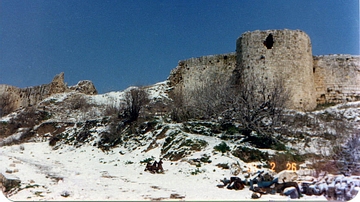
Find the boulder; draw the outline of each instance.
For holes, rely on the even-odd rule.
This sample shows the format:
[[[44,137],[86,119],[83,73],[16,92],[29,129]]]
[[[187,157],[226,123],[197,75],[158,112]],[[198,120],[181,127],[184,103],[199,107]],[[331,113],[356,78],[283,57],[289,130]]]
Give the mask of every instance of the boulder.
[[[298,174],[296,172],[288,170],[284,170],[278,173],[278,174],[274,176],[276,178],[277,176],[279,183],[282,183],[284,179],[285,182],[291,182],[297,180],[298,176]]]
[[[69,191],[63,190],[65,191],[62,191],[60,195],[64,197],[67,197],[71,195]]]
[[[11,190],[12,188],[19,187],[21,182],[20,179],[13,175],[6,173],[0,173],[0,181],[1,185],[5,188],[5,192],[7,192]]]
[[[252,193],[251,198],[253,199],[257,199],[261,198],[261,194],[259,193]]]

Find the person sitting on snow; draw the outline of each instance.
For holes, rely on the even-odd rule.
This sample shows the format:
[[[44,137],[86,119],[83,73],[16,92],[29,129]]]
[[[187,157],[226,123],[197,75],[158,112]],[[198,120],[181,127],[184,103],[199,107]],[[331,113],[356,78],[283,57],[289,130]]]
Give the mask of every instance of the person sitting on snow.
[[[163,163],[162,160],[161,158],[157,165],[156,169],[156,173],[157,171],[159,173],[160,171],[160,173],[164,171],[163,167],[162,166]]]
[[[148,171],[154,174],[156,173],[160,173],[164,171],[163,167],[162,166],[163,163],[161,158],[159,162],[155,161],[152,165],[149,161],[147,164],[145,169],[144,170],[144,171]]]
[[[227,185],[227,189],[229,189],[242,190],[244,187],[246,183],[247,182],[242,181],[241,178],[237,177],[231,177],[230,180],[229,180],[225,178],[223,179],[225,180],[219,180],[225,184],[223,185],[218,185],[218,187],[222,187],[221,188]]]
[[[149,161],[147,164],[145,169],[144,170],[144,171],[148,171],[154,174],[157,169],[158,162],[157,164],[156,160],[152,165]]]

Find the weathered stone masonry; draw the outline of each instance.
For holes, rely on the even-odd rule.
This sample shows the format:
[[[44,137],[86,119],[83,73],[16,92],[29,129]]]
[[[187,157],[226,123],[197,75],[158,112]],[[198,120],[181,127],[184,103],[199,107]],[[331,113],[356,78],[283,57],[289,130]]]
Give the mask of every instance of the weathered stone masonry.
[[[284,80],[284,84],[291,94],[289,107],[300,110],[310,110],[316,107],[316,101],[314,87],[314,80],[312,75],[313,65],[310,39],[306,33],[298,30],[269,30],[265,31],[245,32],[237,41],[237,64],[243,74],[251,74],[262,79],[269,87],[276,79],[280,79]],[[271,39],[269,43],[269,38]]]
[[[329,103],[339,103],[347,101],[355,101],[360,100],[360,56],[342,55],[326,55],[324,56],[314,56],[314,65],[313,69],[314,75],[315,87],[317,102],[318,104]]]
[[[247,32],[241,35],[237,41],[236,46],[236,53],[206,56],[180,61],[177,67],[171,71],[169,78],[171,86],[177,89],[183,89],[183,92],[190,91],[202,85],[206,85],[207,81],[214,81],[220,83],[214,78],[229,79],[233,76],[235,70],[239,71],[243,74],[252,74],[265,80],[270,85],[273,80],[279,78],[283,78],[286,87],[291,93],[291,99],[288,108],[306,111],[314,109],[317,104],[330,103],[337,103],[360,100],[360,60],[359,56],[342,55],[312,56],[311,43],[309,36],[305,32],[298,30],[267,30],[261,31]]]
[[[175,86],[178,88],[184,88],[188,90],[191,90],[205,83],[210,81],[215,82],[217,78],[221,78],[228,77],[232,74],[236,67],[236,53],[229,53],[230,54],[204,56],[181,61],[179,62],[177,67],[171,71],[169,79],[171,86]],[[224,81],[217,81],[220,82],[226,82]]]

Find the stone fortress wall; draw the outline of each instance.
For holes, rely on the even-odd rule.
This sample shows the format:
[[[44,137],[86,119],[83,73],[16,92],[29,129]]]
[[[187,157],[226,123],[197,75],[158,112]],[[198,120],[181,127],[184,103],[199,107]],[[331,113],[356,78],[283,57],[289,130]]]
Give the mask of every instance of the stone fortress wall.
[[[171,71],[169,78],[170,86],[175,86],[178,88],[182,88],[186,89],[185,92],[193,90],[198,87],[202,85],[206,85],[206,83],[211,82],[225,83],[224,79],[229,79],[236,67],[236,53],[231,53],[227,54],[215,55],[206,56],[179,61],[178,66]]]
[[[271,86],[276,79],[282,79],[286,88],[290,93],[289,107],[298,110],[310,110],[316,107],[316,102],[314,86],[313,72],[313,62],[310,38],[309,38],[307,34],[298,30],[268,30],[264,31],[247,32],[241,35],[237,41],[236,51],[237,53],[237,64],[243,74],[247,75],[251,74],[262,80],[267,86]]]
[[[313,67],[315,86],[315,90],[317,102],[318,104],[331,103],[339,103],[349,101],[355,101],[360,100],[360,56],[342,55],[325,55],[323,56],[314,56],[314,67]]]
[[[229,79],[234,75],[234,71],[240,71],[241,74],[247,75],[251,74],[261,78],[270,85],[274,79],[282,78],[286,87],[291,92],[291,99],[288,108],[304,111],[313,110],[317,104],[330,103],[337,103],[360,100],[360,60],[359,56],[342,55],[312,56],[312,51],[310,38],[305,32],[298,30],[288,30],[273,30],[246,32],[239,37],[236,44],[236,53],[206,56],[180,61],[177,67],[171,71],[169,78],[170,86],[176,89],[183,89],[183,92],[191,91],[201,86],[206,85],[206,81],[214,81],[221,83],[214,78]]]

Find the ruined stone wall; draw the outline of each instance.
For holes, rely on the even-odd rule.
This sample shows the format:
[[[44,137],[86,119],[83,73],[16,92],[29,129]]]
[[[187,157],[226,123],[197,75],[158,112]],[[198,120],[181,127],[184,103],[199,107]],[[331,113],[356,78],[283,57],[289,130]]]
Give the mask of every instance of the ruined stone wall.
[[[331,103],[339,103],[349,101],[355,101],[360,100],[360,56],[342,55],[326,55],[324,56],[314,56],[314,68],[313,68],[315,84],[317,102],[318,104]]]
[[[49,84],[46,84],[38,86],[25,88],[23,88],[23,89],[12,86],[6,85],[0,85],[0,94],[2,95],[7,94],[9,97],[14,109],[18,109],[18,108],[30,106],[34,105],[38,102],[47,97],[50,95],[50,86]]]
[[[290,101],[286,107],[302,111],[313,110],[318,104],[360,100],[360,56],[342,55],[312,56],[312,50],[310,38],[307,34],[299,30],[267,30],[265,31],[259,31],[247,32],[241,35],[237,41],[236,46],[236,53],[206,56],[180,61],[177,67],[173,69],[169,77],[170,85],[175,89],[181,89],[184,94],[200,87],[206,86],[208,82],[215,82],[218,84],[226,84],[228,79],[232,78],[236,74],[244,77],[251,75],[270,86],[278,79],[283,79],[285,88],[290,91],[291,96]],[[255,82],[253,79],[247,82]]]
[[[274,82],[279,79],[283,79],[285,88],[290,92],[290,100],[287,107],[292,109],[303,110],[313,110],[316,106],[313,71],[313,61],[310,37],[305,33],[299,30],[267,30],[263,31],[246,32],[238,39],[236,48],[239,71],[244,75],[253,75],[265,82],[268,86],[272,86]]]
[[[210,82],[215,82],[220,85],[226,83],[233,73],[235,69],[236,63],[236,58],[235,53],[228,53],[230,54],[214,55],[206,56],[179,61],[178,66],[172,70],[169,77],[170,85],[171,86],[177,89],[182,89],[183,93],[191,92],[197,88],[205,86]]]
[[[52,94],[68,92],[69,91],[74,91],[78,92],[92,95],[93,94],[97,94],[97,91],[91,81],[80,81],[77,85],[69,87],[64,82],[64,73],[60,73],[54,77],[51,83],[32,87],[22,88],[6,85],[0,85],[0,99],[4,99],[5,95],[8,100],[7,103],[10,101],[11,106],[6,106],[15,110],[24,107],[35,105]],[[3,107],[7,107],[0,104],[0,108]],[[0,100],[2,104],[3,100]]]
[[[37,86],[24,88],[20,88],[12,86],[6,85],[0,85],[0,91],[1,99],[5,99],[2,97],[6,96],[6,99],[10,100],[12,106],[9,108],[17,109],[34,105],[52,94],[64,92],[68,89],[64,81],[64,73],[60,73],[54,77],[53,81],[49,84],[45,84]]]

